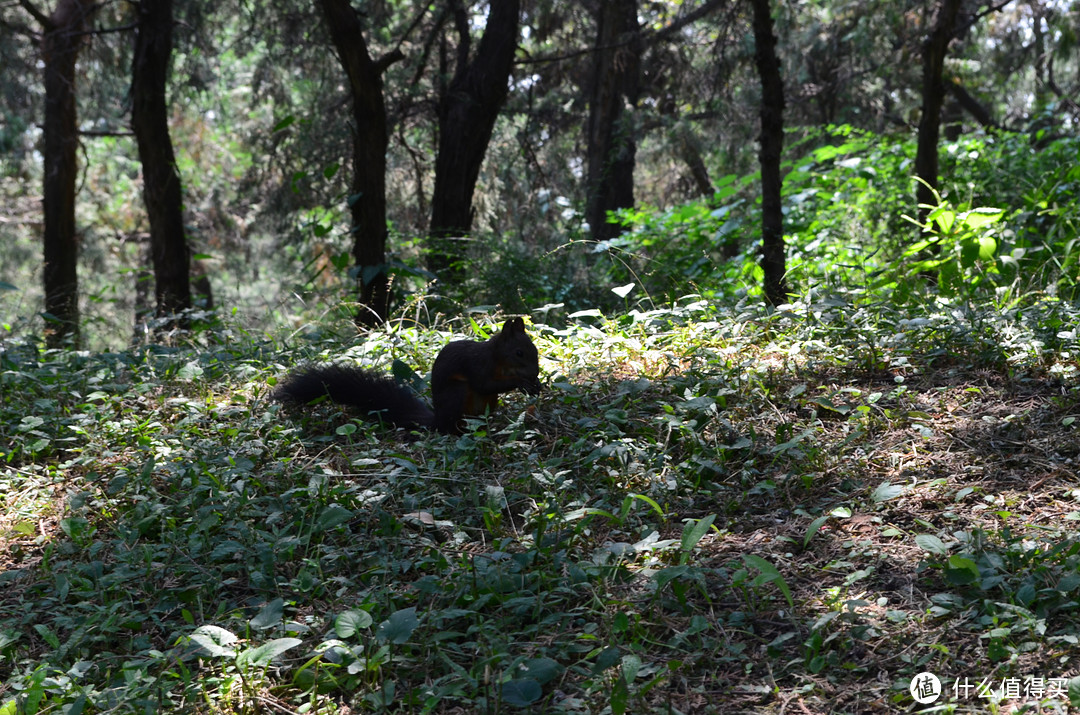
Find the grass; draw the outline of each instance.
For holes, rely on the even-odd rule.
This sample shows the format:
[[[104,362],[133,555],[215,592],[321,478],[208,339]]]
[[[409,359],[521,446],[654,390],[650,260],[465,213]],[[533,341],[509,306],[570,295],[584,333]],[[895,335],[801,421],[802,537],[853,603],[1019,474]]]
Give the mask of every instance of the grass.
[[[0,714],[55,712],[355,713],[359,712],[752,713],[911,711],[909,682],[923,670],[941,678],[947,711],[1064,710],[1075,705],[1080,593],[1075,369],[1077,346],[1061,304],[1037,304],[1009,313],[939,303],[906,313],[831,296],[772,314],[748,304],[722,309],[689,300],[676,308],[532,328],[549,388],[538,400],[510,395],[499,412],[460,438],[382,430],[333,405],[290,411],[266,400],[272,381],[301,360],[341,355],[385,369],[398,356],[424,374],[449,333],[394,327],[347,351],[338,340],[275,347],[222,331],[189,348],[91,355],[8,350],[1,358],[0,445],[8,444],[0,473]],[[964,679],[1012,689],[990,698],[951,689]],[[1043,693],[1031,694],[1032,678],[1044,678]]]

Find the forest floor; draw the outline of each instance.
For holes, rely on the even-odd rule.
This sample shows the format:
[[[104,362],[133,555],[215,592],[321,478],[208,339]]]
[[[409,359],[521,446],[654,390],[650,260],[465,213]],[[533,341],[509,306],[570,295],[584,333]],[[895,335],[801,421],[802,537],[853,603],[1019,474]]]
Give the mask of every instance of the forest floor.
[[[288,411],[268,401],[269,383],[298,361],[340,358],[381,365],[396,355],[421,368],[450,336],[433,330],[388,330],[342,353],[343,337],[289,351],[213,342],[188,349],[100,355],[4,355],[0,444],[10,443],[0,480],[0,715],[18,712],[291,712],[802,713],[1065,711],[1078,703],[1080,572],[1077,395],[1068,351],[1023,363],[1004,353],[996,334],[920,324],[885,350],[854,326],[807,328],[801,320],[672,312],[595,326],[533,327],[548,390],[536,400],[510,395],[501,411],[459,438],[380,429],[333,405]],[[940,679],[941,699],[920,707],[908,687],[923,672]]]
[[[942,703],[960,713],[1024,707],[1041,712],[1065,711],[1071,679],[1079,673],[1075,606],[1078,586],[1076,529],[1080,514],[1080,447],[1074,422],[1080,412],[1074,392],[1053,379],[1013,378],[989,369],[958,365],[920,371],[904,380],[905,392],[896,395],[895,374],[863,379],[837,370],[801,375],[791,383],[806,386],[805,394],[882,393],[852,449],[850,423],[840,412],[821,420],[813,450],[832,457],[813,457],[812,484],[801,470],[762,500],[750,495],[729,519],[727,535],[703,543],[703,563],[720,565],[751,552],[775,564],[793,594],[794,613],[754,620],[753,633],[727,629],[728,643],[741,645],[748,658],[717,661],[718,688],[695,709],[705,713],[725,692],[737,694],[735,708],[751,712],[890,712],[912,708],[905,684],[918,672],[934,672],[943,686]],[[800,407],[780,402],[759,413],[757,433],[776,433],[778,426],[800,421]],[[784,647],[769,638],[770,630],[778,642],[789,636],[802,648],[800,668],[783,658],[762,670]],[[808,539],[812,515],[834,514]],[[738,608],[740,599],[712,600],[711,609]],[[859,402],[833,399],[834,404],[849,415]],[[793,622],[802,626],[791,636]]]

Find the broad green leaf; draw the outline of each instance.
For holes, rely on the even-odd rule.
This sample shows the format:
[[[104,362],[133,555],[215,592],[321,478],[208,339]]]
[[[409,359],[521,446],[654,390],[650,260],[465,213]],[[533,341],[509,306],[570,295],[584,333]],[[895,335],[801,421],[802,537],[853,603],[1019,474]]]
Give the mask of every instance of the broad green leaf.
[[[400,644],[406,643],[419,624],[415,607],[411,607],[394,612],[386,621],[379,624],[376,630],[376,637],[379,641]]]
[[[975,582],[979,578],[980,574],[979,570],[975,562],[968,558],[956,555],[949,557],[945,570],[946,579],[953,585],[967,585]]]
[[[275,658],[287,651],[303,643],[301,639],[289,637],[271,640],[257,647],[244,650],[239,654],[237,661],[239,665],[251,665],[259,667],[265,667]]]
[[[337,636],[342,639],[348,639],[369,628],[373,622],[373,618],[367,611],[360,609],[355,609],[346,611],[338,615],[334,625]]]
[[[543,685],[553,680],[563,672],[564,668],[551,658],[538,658],[525,661],[520,667],[523,675],[529,679],[534,680]]]
[[[1004,215],[1004,210],[990,207],[979,207],[965,213],[962,218],[962,223],[969,229],[976,230],[985,226],[998,222]]]
[[[262,608],[256,616],[249,620],[251,627],[257,630],[264,630],[276,626],[281,622],[283,613],[283,600],[279,597],[271,601]]]
[[[231,646],[238,641],[238,637],[226,629],[213,625],[203,625],[196,629],[189,638],[194,643],[208,655],[218,657],[235,655],[235,649]]]
[[[502,687],[502,700],[515,707],[525,708],[530,706],[542,697],[543,693],[541,685],[535,680],[526,678],[507,681]]]
[[[876,487],[871,496],[872,500],[876,503],[881,503],[895,498],[903,494],[908,489],[902,485],[893,485],[888,482],[885,482]]]
[[[317,527],[322,531],[328,530],[347,522],[353,517],[353,512],[339,505],[333,504],[324,509],[317,520]]]

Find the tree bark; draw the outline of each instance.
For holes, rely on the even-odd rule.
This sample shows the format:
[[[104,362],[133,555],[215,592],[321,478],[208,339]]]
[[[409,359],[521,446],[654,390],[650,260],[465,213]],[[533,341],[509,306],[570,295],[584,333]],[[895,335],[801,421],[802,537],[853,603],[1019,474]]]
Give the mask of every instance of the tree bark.
[[[676,125],[673,133],[678,152],[689,170],[698,196],[711,200],[717,191],[712,183],[700,149],[700,142],[691,129],[686,123],[681,122]]]
[[[985,107],[962,85],[954,79],[948,79],[946,83],[946,89],[956,100],[961,108],[974,118],[980,125],[986,128],[1000,129],[1002,128],[993,118],[989,110]]]
[[[348,0],[319,0],[338,56],[348,79],[352,98],[353,140],[353,176],[349,201],[352,216],[353,252],[362,305],[355,318],[357,325],[370,327],[385,322],[389,311],[390,285],[385,256],[387,238],[385,180],[388,137],[387,120],[381,74],[388,66],[404,56],[398,51],[378,60],[373,60],[369,53],[358,16]]]
[[[45,21],[43,48],[45,82],[43,231],[45,313],[50,316],[46,329],[46,343],[51,348],[79,344],[79,314],[77,265],[78,249],[75,227],[75,196],[78,139],[75,87],[76,59],[96,3],[92,0],[59,0],[53,12],[47,19],[36,11],[34,16]]]
[[[923,48],[923,102],[918,134],[915,167],[916,175],[922,179],[917,188],[917,198],[920,205],[932,205],[936,203],[934,193],[938,186],[938,147],[940,136],[940,120],[946,92],[946,85],[943,78],[944,61],[949,43],[953,36],[961,0],[940,0],[933,28]],[[920,222],[925,222],[929,209],[919,207]]]
[[[190,258],[185,236],[182,211],[182,188],[169,131],[166,90],[172,47],[172,0],[141,0],[136,7],[138,19],[132,68],[132,128],[136,138],[143,175],[143,193],[150,225],[150,250],[154,272],[156,315],[165,320],[160,330],[189,327],[189,316],[185,313],[191,309]]]
[[[433,243],[428,265],[439,277],[451,283],[459,283],[463,277],[460,265],[462,253],[458,239],[470,233],[474,217],[473,200],[477,179],[500,111],[506,99],[517,45],[520,16],[520,0],[491,0],[488,19],[475,56],[469,61],[469,30],[467,13],[460,0],[451,0],[459,37],[458,54],[453,78],[441,95],[438,106],[439,134],[429,233]]]
[[[637,18],[637,0],[601,0],[596,8],[597,34],[589,92],[589,112],[586,128],[587,151],[586,196],[585,216],[594,240],[606,240],[619,235],[625,227],[607,222],[607,212],[634,206],[633,180],[636,152],[632,110],[636,106],[640,91],[641,38]]]
[[[766,300],[773,306],[788,302],[788,289],[786,285],[786,260],[783,234],[781,161],[783,142],[784,93],[769,0],[750,0],[753,7],[753,29],[755,40],[755,59],[762,86],[762,95],[760,112],[761,130],[759,141],[759,158],[762,181],[762,253],[761,264],[764,275],[764,289]]]

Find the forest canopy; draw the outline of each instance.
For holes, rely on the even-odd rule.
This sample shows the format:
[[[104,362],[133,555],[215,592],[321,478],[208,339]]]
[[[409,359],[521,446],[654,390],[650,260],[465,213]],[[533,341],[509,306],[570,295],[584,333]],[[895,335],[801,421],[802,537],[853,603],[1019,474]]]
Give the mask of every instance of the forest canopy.
[[[662,302],[693,292],[713,297],[760,292],[762,82],[754,57],[751,2],[488,3],[204,3],[175,0],[160,19],[137,12],[138,3],[60,2],[55,10],[17,1],[3,5],[2,163],[5,301],[9,336],[41,336],[42,262],[37,237],[59,224],[62,266],[78,299],[44,304],[47,310],[84,310],[89,346],[116,347],[132,325],[213,300],[250,326],[264,326],[338,299],[374,306],[374,323],[419,297],[440,297],[439,312],[492,303],[514,312],[559,303],[568,311],[621,304],[606,288],[636,282],[641,296]],[[835,276],[836,260],[870,274],[900,261],[921,236],[901,217],[927,218],[917,203],[947,205],[959,213],[986,206],[1004,211],[995,239],[983,240],[983,260],[1044,249],[1069,265],[1068,244],[1042,232],[1044,194],[1070,180],[1066,161],[1077,114],[1076,8],[1068,3],[823,3],[775,4],[775,23],[783,105],[783,206],[778,238],[795,264],[785,269],[792,297]],[[45,44],[64,11],[81,23],[72,46],[71,129],[49,124]],[[51,144],[69,150],[67,185],[42,215],[50,125],[72,136]],[[166,167],[150,185],[140,151],[164,144],[176,156],[142,157]],[[941,35],[937,83],[928,83],[932,38]],[[1067,269],[1024,288],[1072,282]],[[920,120],[926,97],[937,92],[933,123]],[[150,199],[157,185],[179,188],[166,202]],[[191,277],[157,272],[185,264]],[[185,282],[197,281],[194,305],[184,290]],[[890,295],[899,275],[878,283]],[[935,31],[951,6],[950,27]]]

